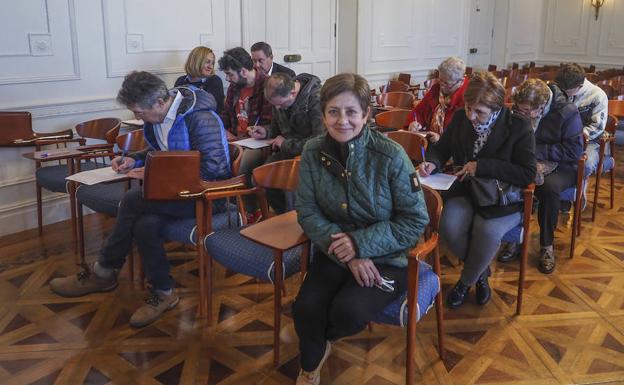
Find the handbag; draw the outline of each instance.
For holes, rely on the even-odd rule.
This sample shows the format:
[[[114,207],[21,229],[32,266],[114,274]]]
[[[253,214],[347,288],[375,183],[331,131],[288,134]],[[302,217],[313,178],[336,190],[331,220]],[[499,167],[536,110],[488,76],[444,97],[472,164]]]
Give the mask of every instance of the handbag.
[[[502,182],[497,179],[480,177],[470,177],[469,181],[470,185],[470,193],[474,204],[480,207],[491,206],[508,206],[523,201],[523,188],[514,185],[506,182]]]

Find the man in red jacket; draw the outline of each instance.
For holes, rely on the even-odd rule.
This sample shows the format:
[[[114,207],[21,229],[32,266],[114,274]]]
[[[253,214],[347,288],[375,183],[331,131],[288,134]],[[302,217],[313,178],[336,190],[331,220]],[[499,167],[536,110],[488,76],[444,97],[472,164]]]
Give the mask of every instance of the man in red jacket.
[[[460,57],[449,57],[442,62],[438,67],[439,75],[438,82],[434,84],[408,117],[407,123],[410,131],[425,131],[428,137],[431,142],[437,142],[445,127],[447,126],[456,110],[464,107],[464,92],[469,82],[465,75],[465,63]]]

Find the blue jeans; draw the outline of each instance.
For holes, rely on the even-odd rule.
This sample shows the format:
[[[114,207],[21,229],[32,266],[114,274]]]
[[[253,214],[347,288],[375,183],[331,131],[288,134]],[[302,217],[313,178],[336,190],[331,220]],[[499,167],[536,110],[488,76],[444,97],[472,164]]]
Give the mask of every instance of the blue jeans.
[[[476,213],[471,198],[462,196],[449,199],[444,202],[440,226],[440,235],[443,242],[464,264],[460,279],[465,285],[471,286],[475,284],[481,274],[485,271],[496,254],[501,242],[502,237],[509,231],[521,223],[521,213],[517,212],[506,216],[487,219]]]
[[[115,225],[101,252],[98,262],[102,267],[113,269],[122,269],[134,238],[141,256],[144,271],[148,281],[155,290],[168,290],[174,286],[174,282],[170,275],[170,265],[163,245],[165,240],[161,234],[161,230],[167,221],[177,218],[188,218],[195,217],[195,200],[183,201],[147,201],[143,199],[142,189],[131,189],[124,196],[120,204]]]

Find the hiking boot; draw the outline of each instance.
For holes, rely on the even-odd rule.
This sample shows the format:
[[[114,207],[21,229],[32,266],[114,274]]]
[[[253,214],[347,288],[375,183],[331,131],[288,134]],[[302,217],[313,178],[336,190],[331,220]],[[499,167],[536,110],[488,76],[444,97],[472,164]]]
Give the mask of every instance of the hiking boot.
[[[507,242],[501,244],[500,251],[496,261],[503,263],[511,262],[515,260],[519,257],[521,249],[517,243]]]
[[[450,309],[454,309],[459,307],[464,303],[466,294],[470,291],[470,286],[465,285],[460,279],[453,288],[448,294],[446,300],[447,305]]]
[[[95,274],[94,269],[94,263],[84,267],[81,271],[74,275],[61,278],[52,279],[49,284],[51,290],[58,295],[65,297],[78,297],[93,293],[102,292],[107,292],[115,289],[118,285],[117,274],[113,273],[110,277],[103,278]]]
[[[299,342],[299,338],[296,332],[294,325],[294,323],[291,323],[281,329],[279,336],[282,343],[289,344],[298,344]]]
[[[491,270],[489,265],[486,270],[481,274],[476,283],[476,288],[475,293],[476,303],[479,305],[485,305],[490,300],[491,296],[491,289],[489,285],[488,277],[491,276]]]
[[[542,248],[541,250],[539,262],[538,266],[538,270],[544,274],[550,274],[554,271],[556,264],[554,253],[552,248]]]
[[[331,343],[327,340],[325,352],[319,364],[315,370],[308,372],[301,369],[298,376],[296,380],[296,385],[320,385],[320,376],[322,367],[324,363],[328,357],[331,351]]]
[[[172,290],[171,294],[166,294],[161,291],[152,291],[149,296],[145,300],[145,304],[135,311],[131,317],[129,322],[132,327],[140,328],[148,325],[155,321],[166,311],[174,308],[179,303],[179,298]]]

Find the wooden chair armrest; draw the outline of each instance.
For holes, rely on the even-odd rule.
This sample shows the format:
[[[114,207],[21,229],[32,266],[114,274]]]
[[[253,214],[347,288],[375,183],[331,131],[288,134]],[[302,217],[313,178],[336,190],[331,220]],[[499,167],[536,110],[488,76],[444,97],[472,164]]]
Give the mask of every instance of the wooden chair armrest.
[[[76,150],[85,152],[98,151],[108,150],[112,150],[114,146],[114,144],[106,143],[103,143],[99,144],[85,145],[77,147]]]
[[[419,260],[428,255],[438,246],[439,237],[438,233],[435,232],[431,234],[429,239],[422,243],[417,245],[415,248],[411,249],[408,255],[408,258],[413,259]]]
[[[96,158],[109,157],[114,157],[118,155],[117,153],[110,151],[108,152],[88,153],[86,153],[78,158],[79,162],[81,160],[88,160]]]
[[[86,141],[84,138],[60,139],[51,139],[41,138],[43,139],[38,139],[34,141],[35,146],[38,148],[45,145],[57,144],[72,143],[77,143],[81,145],[84,145]]]
[[[214,200],[232,197],[236,197],[250,195],[256,195],[260,193],[261,189],[256,187],[250,188],[237,188],[236,187],[229,189],[225,190],[211,191],[204,193],[204,199],[209,200]]]
[[[196,192],[192,192],[187,190],[178,192],[178,195],[182,198],[193,198],[204,197],[207,199],[216,199],[212,197],[208,198],[206,194],[219,192],[223,192],[237,189],[241,189],[246,187],[246,177],[243,175],[235,177],[226,180],[209,182],[207,181],[201,181],[200,186],[203,190]]]

